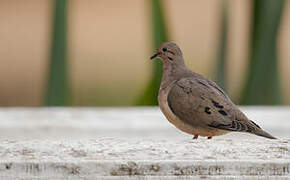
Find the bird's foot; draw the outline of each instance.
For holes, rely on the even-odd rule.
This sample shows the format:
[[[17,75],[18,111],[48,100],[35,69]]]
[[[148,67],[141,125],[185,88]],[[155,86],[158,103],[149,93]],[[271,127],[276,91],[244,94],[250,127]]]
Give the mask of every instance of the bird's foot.
[[[194,135],[193,139],[198,139],[198,136],[200,135]]]
[[[212,137],[210,136],[208,137],[206,138],[208,139],[212,139]]]

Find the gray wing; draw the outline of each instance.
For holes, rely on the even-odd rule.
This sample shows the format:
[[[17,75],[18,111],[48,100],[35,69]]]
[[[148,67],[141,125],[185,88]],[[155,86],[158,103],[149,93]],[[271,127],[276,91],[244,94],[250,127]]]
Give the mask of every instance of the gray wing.
[[[180,119],[186,123],[195,126],[205,127],[205,126],[224,130],[246,132],[251,132],[256,131],[256,129],[260,127],[251,121],[235,106],[222,89],[218,87],[215,83],[205,78],[186,77],[179,80],[174,83],[168,95],[168,104],[174,114]]]

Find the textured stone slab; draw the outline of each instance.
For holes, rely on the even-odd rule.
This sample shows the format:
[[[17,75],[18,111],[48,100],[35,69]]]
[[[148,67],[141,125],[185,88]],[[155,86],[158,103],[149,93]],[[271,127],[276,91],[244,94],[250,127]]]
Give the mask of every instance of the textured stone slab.
[[[144,107],[140,108],[0,108],[0,179],[113,179],[152,179],[156,180],[163,179],[233,179],[290,179],[290,148],[289,144],[290,126],[290,107],[242,107],[243,111],[252,119],[273,135],[280,138],[279,140],[270,140],[243,133],[233,133],[208,140],[203,137],[194,142],[191,136],[176,130],[162,115],[158,108]]]
[[[141,138],[146,137],[158,138],[163,139],[190,138],[190,136],[177,130],[167,121],[157,107],[128,108],[123,108],[0,108],[0,140],[4,140],[8,139],[15,140],[38,139],[48,139],[52,140],[67,139],[88,139],[102,137],[122,137],[126,138],[137,137]],[[253,120],[270,133],[277,137],[284,138],[290,138],[290,107],[256,107],[242,107],[242,110]],[[246,134],[236,133],[218,137],[219,138],[256,138],[255,136]]]
[[[0,148],[0,178],[11,178],[15,177],[30,178],[82,178],[86,178],[93,179],[97,177],[105,179],[111,177],[128,178],[129,176],[140,177],[149,176],[154,179],[159,176],[174,177],[201,176],[214,178],[247,176],[252,177],[264,177],[283,178],[290,177],[290,140],[245,139],[224,139],[208,140],[204,139],[195,141],[190,139],[184,140],[162,140],[140,139],[99,138],[94,140],[64,141],[41,141],[37,140],[23,141],[2,141]]]

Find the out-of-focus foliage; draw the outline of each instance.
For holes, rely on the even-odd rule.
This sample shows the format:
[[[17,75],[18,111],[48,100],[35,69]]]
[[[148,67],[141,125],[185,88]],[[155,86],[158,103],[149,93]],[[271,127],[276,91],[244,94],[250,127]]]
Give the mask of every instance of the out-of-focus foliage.
[[[227,32],[228,28],[227,13],[227,1],[223,1],[222,8],[222,15],[220,32],[220,36],[218,54],[217,58],[216,77],[216,81],[218,85],[226,91],[227,91],[227,80],[226,76],[227,76],[226,70],[227,62],[226,58],[227,42]]]
[[[61,106],[68,105],[69,93],[67,71],[67,0],[55,0],[54,16],[53,23],[51,54],[50,64],[48,72],[48,79],[46,96],[45,105],[50,106]]]
[[[250,41],[249,52],[249,71],[246,76],[246,81],[241,94],[240,103],[243,104],[282,104],[282,99],[280,81],[278,69],[277,44],[277,38],[283,11],[284,0],[253,0]],[[47,88],[45,101],[45,105],[50,106],[61,106],[68,105],[71,98],[69,95],[69,83],[67,75],[67,31],[67,0],[55,0],[52,40],[50,66],[49,65]],[[224,0],[222,10],[219,46],[217,48],[218,52],[217,56],[216,77],[216,81],[223,89],[227,90],[227,78],[226,67],[227,61],[226,56],[228,48],[227,47],[228,26],[227,15],[228,6],[227,5],[230,1]],[[161,0],[150,0],[150,6],[152,41],[153,49],[152,54],[161,43],[168,41],[168,30],[166,26],[166,21],[164,13],[164,8]],[[154,60],[150,62],[148,56],[148,63],[152,63],[152,76],[142,94],[138,99],[136,105],[158,105],[157,101],[158,91],[162,76],[162,64],[160,60]]]
[[[166,24],[164,16],[164,12],[162,4],[159,0],[151,0],[151,6],[150,8],[152,17],[152,33],[153,49],[152,54],[158,47],[162,42],[164,42],[168,41],[168,36]],[[162,76],[162,62],[159,60],[154,60],[150,63],[152,63],[153,71],[151,79],[146,88],[144,92],[139,99],[137,103],[137,105],[157,105],[158,103],[157,101],[158,91],[160,84]],[[148,60],[149,62],[149,58],[148,56]]]
[[[284,4],[284,0],[253,0],[252,23],[252,29],[250,41],[250,57],[249,70],[245,86],[242,93],[241,100],[241,104],[282,104],[282,99],[279,74],[277,64],[278,64],[277,49],[277,38],[280,22],[281,22],[282,12]]]
[[[243,89],[240,104],[281,104],[282,101],[279,74],[277,68],[277,37],[283,10],[284,0],[279,0],[275,1],[271,0],[254,0],[253,3],[252,21],[250,43],[249,72],[246,79],[246,83]],[[223,1],[220,40],[218,50],[216,73],[216,81],[225,91],[227,87],[226,80],[226,67],[227,35],[228,26],[227,17],[227,1]],[[162,6],[159,0],[151,0],[153,41],[154,50],[163,42],[167,41],[166,25],[163,12]],[[162,75],[162,65],[160,61],[153,61],[153,75],[144,93],[139,100],[137,104],[140,105],[157,105],[157,100],[158,90]]]

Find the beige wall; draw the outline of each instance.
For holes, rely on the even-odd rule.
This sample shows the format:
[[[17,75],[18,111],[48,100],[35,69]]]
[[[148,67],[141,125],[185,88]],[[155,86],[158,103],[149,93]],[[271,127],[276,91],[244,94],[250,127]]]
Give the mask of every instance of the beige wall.
[[[150,76],[150,68],[151,64],[148,58],[151,54],[150,18],[148,8],[148,1],[141,1],[125,0],[121,1],[105,0],[84,0],[80,1],[71,0],[69,5],[69,53],[70,73],[72,80],[72,87],[74,98],[74,104],[81,105],[90,105],[97,104],[106,105],[111,104],[116,105],[132,103],[141,92]],[[45,75],[49,56],[52,1],[39,1],[35,0],[17,1],[0,0],[0,105],[41,105],[45,87]],[[220,9],[221,1],[205,1],[199,0],[195,1],[185,0],[181,3],[171,0],[166,0],[166,6],[168,23],[171,39],[181,45],[188,65],[194,70],[207,76],[211,76],[215,66],[215,57],[217,49],[218,32],[220,23]],[[228,53],[229,61],[228,70],[230,74],[229,94],[236,99],[240,89],[246,68],[248,35],[250,10],[249,0],[230,0],[230,10],[229,49]],[[280,61],[281,73],[284,82],[283,87],[286,102],[290,105],[290,83],[288,79],[290,67],[290,55],[289,51],[290,43],[290,22],[290,3],[287,2],[279,40]],[[113,102],[108,100],[113,97]]]

